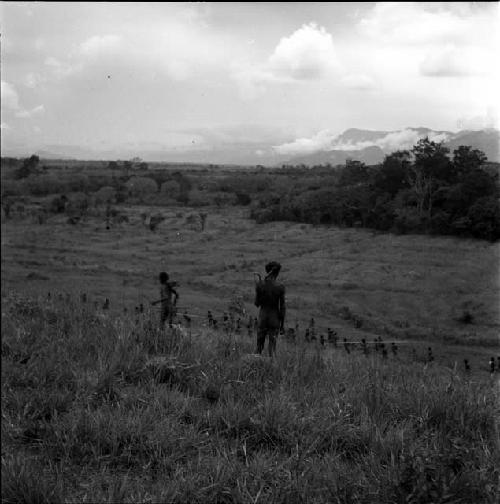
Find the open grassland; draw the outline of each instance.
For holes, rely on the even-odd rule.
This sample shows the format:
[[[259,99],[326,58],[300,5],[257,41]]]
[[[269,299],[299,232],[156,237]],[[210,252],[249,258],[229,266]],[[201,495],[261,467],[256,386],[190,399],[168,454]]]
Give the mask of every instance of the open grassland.
[[[2,224],[2,502],[233,502],[496,503],[500,468],[498,373],[489,374],[488,359],[499,354],[499,245],[479,241],[379,234],[363,230],[329,228],[287,223],[255,224],[244,209],[210,209],[204,232],[187,222],[196,209],[176,208],[154,209],[167,217],[154,233],[142,224],[140,213],[149,208],[122,207],[130,221],[107,229],[102,219],[92,218],[73,226],[57,215],[41,225],[19,215]],[[257,314],[253,302],[253,271],[261,272],[268,260],[280,260],[289,309],[287,325],[300,328],[295,342],[279,339],[276,361],[253,356],[255,334],[247,335],[246,318]],[[158,314],[147,303],[158,296],[157,275],[163,269],[180,282],[180,314],[187,310],[192,326],[157,331]],[[208,328],[205,319],[209,308],[218,319],[239,298],[246,308],[241,334]],[[357,342],[378,337],[398,343],[399,353],[384,359],[370,347],[369,356],[354,347],[348,355],[341,345],[342,338]],[[313,316],[318,334],[330,327],[338,332],[339,348],[303,341],[303,332]],[[431,345],[435,360],[426,363],[426,349]],[[462,359],[469,358],[472,370],[466,374]],[[105,297],[110,299],[110,310],[101,310]],[[144,314],[134,311],[143,302]]]
[[[53,216],[42,226],[27,218],[13,218],[2,225],[2,288],[44,296],[50,291],[85,292],[101,305],[109,297],[111,310],[117,314],[158,297],[157,277],[160,270],[168,271],[173,279],[180,282],[180,305],[197,321],[205,320],[209,308],[219,319],[233,298],[243,299],[248,315],[256,315],[253,299],[253,272],[263,272],[264,263],[277,259],[283,266],[280,278],[286,284],[288,308],[287,324],[293,328],[298,321],[301,336],[313,316],[317,327],[325,331],[327,327],[337,330],[339,337],[358,341],[364,337],[370,342],[375,337],[415,343],[416,348],[432,345],[436,354],[450,366],[466,357],[486,370],[488,358],[498,353],[500,326],[500,244],[452,238],[378,234],[365,230],[331,228],[289,223],[256,224],[247,218],[248,211],[243,208],[209,209],[204,232],[188,222],[195,209],[177,208],[159,209],[165,219],[154,233],[142,224],[140,214],[151,210],[146,207],[123,207],[118,210],[129,217],[129,222],[106,229],[103,219],[93,218],[74,226],[68,225],[64,217]]]
[[[159,334],[149,313],[139,316],[105,314],[71,296],[60,301],[28,298],[10,293],[3,296],[2,317],[2,502],[104,502],[253,503],[257,502],[470,503],[495,503],[497,498],[500,461],[498,438],[499,392],[493,375],[465,375],[436,363],[426,364],[356,352],[323,351],[299,341],[294,345],[282,341],[276,361],[250,355],[255,344],[249,337],[202,328],[175,328]]]

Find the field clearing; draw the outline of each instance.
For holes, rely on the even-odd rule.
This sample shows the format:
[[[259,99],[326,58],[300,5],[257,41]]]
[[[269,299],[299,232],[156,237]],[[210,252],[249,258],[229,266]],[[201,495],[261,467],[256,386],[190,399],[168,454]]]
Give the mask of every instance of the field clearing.
[[[378,336],[422,347],[432,345],[442,362],[450,366],[465,356],[486,371],[489,356],[498,354],[500,325],[499,244],[454,238],[379,234],[367,230],[331,228],[292,223],[257,224],[246,217],[248,212],[244,207],[210,208],[205,230],[201,232],[187,222],[189,215],[199,212],[190,208],[152,208],[136,206],[116,208],[130,220],[106,230],[104,220],[91,217],[76,225],[69,225],[63,217],[54,216],[41,226],[26,218],[16,218],[2,224],[2,289],[44,296],[49,292],[86,293],[100,304],[108,297],[111,301],[111,310],[118,314],[157,298],[157,272],[165,270],[180,283],[180,306],[193,316],[195,322],[205,322],[207,309],[219,318],[236,295],[243,299],[248,315],[258,314],[253,304],[253,271],[262,273],[265,262],[278,259],[283,266],[280,278],[287,287],[287,325],[293,327],[298,323],[301,336],[312,316],[321,331],[330,326],[349,341],[370,340]],[[160,212],[166,218],[153,233],[142,223],[140,213]],[[473,324],[463,324],[457,320],[467,312],[473,316]]]
[[[257,503],[392,503],[455,502],[494,503],[498,482],[498,373],[489,374],[488,359],[498,353],[498,244],[429,237],[382,235],[363,230],[329,228],[289,223],[255,224],[244,209],[211,209],[203,233],[187,224],[196,209],[121,207],[129,222],[107,228],[101,217],[70,226],[62,216],[51,217],[43,226],[18,216],[2,225],[2,502],[32,502]],[[280,338],[276,360],[253,355],[256,334],[247,335],[246,318],[258,314],[253,302],[254,276],[269,260],[280,260],[288,301],[288,327],[301,326],[295,343]],[[157,331],[158,313],[148,305],[158,294],[157,275],[163,269],[180,283],[180,323],[185,310],[192,316],[193,325]],[[205,319],[209,308],[220,322],[234,298],[244,299],[246,311],[241,334],[209,328]],[[364,354],[357,345],[347,354],[341,340],[371,342],[380,335],[386,343],[398,341],[398,355]],[[318,334],[330,327],[338,332],[339,346],[304,341],[304,331],[313,316]],[[153,233],[143,224],[141,213],[162,211],[166,219]],[[472,318],[468,324],[456,320],[468,312]],[[472,372],[466,373],[462,359],[468,358]],[[106,297],[111,301],[109,312],[101,308]],[[146,310],[141,316],[134,309],[142,303]],[[431,345],[435,361],[426,359]]]

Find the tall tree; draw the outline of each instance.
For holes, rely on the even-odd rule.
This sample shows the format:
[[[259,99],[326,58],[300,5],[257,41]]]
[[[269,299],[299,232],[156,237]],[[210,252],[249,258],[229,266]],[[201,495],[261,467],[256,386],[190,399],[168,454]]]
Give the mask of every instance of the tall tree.
[[[417,199],[417,210],[418,214],[421,219],[430,218],[432,214],[433,204],[435,199],[441,190],[442,183],[451,179],[453,172],[453,167],[448,157],[449,149],[445,147],[440,143],[433,142],[426,137],[418,141],[411,151],[414,156],[414,162],[409,166],[408,175],[408,182]]]

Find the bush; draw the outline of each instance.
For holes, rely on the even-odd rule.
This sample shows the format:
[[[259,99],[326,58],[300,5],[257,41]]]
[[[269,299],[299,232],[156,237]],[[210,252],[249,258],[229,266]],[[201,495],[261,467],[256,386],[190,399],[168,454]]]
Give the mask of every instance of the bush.
[[[478,199],[470,208],[467,215],[471,223],[471,231],[474,236],[485,239],[494,241],[500,238],[500,205],[498,199],[494,197],[484,197]]]
[[[27,177],[25,180],[26,187],[30,193],[36,196],[43,196],[57,193],[65,191],[65,187],[58,177],[54,175],[48,174],[40,175]]]
[[[101,188],[93,194],[93,197],[96,205],[109,204],[115,204],[117,197],[117,192],[112,186],[106,186]]]
[[[188,194],[188,201],[190,206],[196,207],[207,206],[211,204],[211,195],[205,191],[195,190],[191,190]]]
[[[173,180],[169,180],[161,184],[161,193],[166,195],[167,197],[176,199],[179,196],[181,188],[180,184],[177,181]]]
[[[133,176],[127,181],[126,186],[129,191],[130,195],[141,199],[146,197],[151,194],[158,192],[158,186],[156,182],[152,179],[147,177],[139,177]]]
[[[1,194],[2,198],[10,196],[18,196],[24,194],[25,190],[25,186],[22,181],[12,180],[2,180],[1,185]]]
[[[406,207],[402,208],[396,208],[395,213],[394,228],[396,232],[401,233],[416,232],[422,230],[422,221],[418,213],[416,208],[412,207]]]

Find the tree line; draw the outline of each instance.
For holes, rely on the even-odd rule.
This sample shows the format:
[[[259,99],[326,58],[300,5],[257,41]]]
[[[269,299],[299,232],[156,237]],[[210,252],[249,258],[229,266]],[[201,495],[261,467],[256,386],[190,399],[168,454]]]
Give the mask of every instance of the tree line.
[[[287,220],[317,224],[362,227],[401,233],[422,233],[467,236],[495,241],[500,237],[500,217],[498,169],[488,163],[484,153],[469,146],[459,146],[451,156],[448,148],[426,138],[421,140],[409,151],[398,151],[386,156],[380,165],[368,166],[358,161],[348,160],[335,176],[317,188],[305,187],[298,176],[297,182],[291,189],[266,195],[253,206],[252,217],[259,222],[278,220]]]

